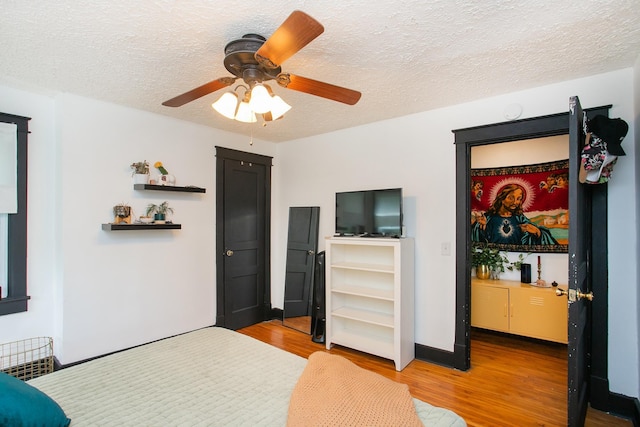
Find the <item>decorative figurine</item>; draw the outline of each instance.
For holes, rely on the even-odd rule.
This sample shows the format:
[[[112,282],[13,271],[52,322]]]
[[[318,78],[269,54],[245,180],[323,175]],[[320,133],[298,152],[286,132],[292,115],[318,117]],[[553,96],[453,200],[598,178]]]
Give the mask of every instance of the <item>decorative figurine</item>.
[[[123,204],[113,206],[114,222],[116,224],[120,224],[122,223],[131,224],[131,207]]]

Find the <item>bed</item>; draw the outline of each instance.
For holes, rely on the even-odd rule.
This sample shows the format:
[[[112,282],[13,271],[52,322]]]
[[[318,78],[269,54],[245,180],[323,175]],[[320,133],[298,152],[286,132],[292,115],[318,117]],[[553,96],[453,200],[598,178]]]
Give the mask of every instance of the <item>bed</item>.
[[[306,359],[230,330],[217,327],[209,327],[127,350],[63,369],[26,382],[54,399],[71,421],[71,427],[95,426],[287,426],[290,397],[308,363]],[[411,398],[418,416],[425,426],[466,426],[463,419],[451,411]]]

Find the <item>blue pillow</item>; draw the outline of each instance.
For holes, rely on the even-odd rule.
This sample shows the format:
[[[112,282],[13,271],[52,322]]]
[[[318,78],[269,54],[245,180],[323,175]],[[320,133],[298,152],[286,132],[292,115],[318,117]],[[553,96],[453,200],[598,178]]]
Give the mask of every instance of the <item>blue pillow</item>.
[[[68,427],[71,421],[65,414],[59,405],[47,395],[36,388],[10,375],[0,372],[0,426],[6,426],[19,427],[24,426],[53,427]]]

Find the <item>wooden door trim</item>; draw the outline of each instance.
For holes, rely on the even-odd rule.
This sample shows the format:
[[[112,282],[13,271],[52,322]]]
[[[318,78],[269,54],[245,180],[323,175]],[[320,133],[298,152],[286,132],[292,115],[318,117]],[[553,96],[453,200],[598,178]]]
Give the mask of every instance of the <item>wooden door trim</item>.
[[[216,326],[226,326],[224,299],[224,272],[223,266],[224,236],[224,224],[222,220],[224,216],[224,175],[223,160],[233,160],[249,162],[265,165],[265,246],[264,250],[265,258],[265,284],[263,304],[264,308],[263,319],[269,319],[272,315],[271,305],[270,268],[271,264],[270,251],[271,243],[270,239],[271,207],[271,177],[272,157],[216,146],[216,255],[215,259],[216,265]]]
[[[470,369],[470,296],[471,292],[470,273],[470,261],[471,243],[469,237],[471,232],[468,217],[470,210],[470,188],[471,148],[476,146],[567,134],[569,133],[569,112],[561,113],[513,121],[454,130],[456,149],[456,231],[456,301],[456,322],[454,348],[452,359],[452,366],[458,369],[465,370]],[[609,106],[599,108],[597,111],[608,111]]]
[[[470,367],[470,256],[471,249],[470,238],[470,223],[468,219],[470,186],[471,147],[496,143],[567,134],[569,133],[569,112],[515,121],[455,130],[456,158],[456,295],[456,321],[454,350],[451,362],[453,367],[467,371]],[[608,309],[607,301],[608,283],[606,259],[607,243],[606,227],[602,230],[593,230],[593,293],[599,295],[598,301],[594,300],[593,309],[599,320],[593,324],[592,334],[594,346],[592,350],[592,367],[591,378],[598,384],[591,391],[593,401],[607,401],[610,397],[607,368],[608,352],[607,343],[608,327],[606,322]],[[600,185],[595,196],[599,198],[599,202],[593,204],[593,226],[606,224],[607,216],[606,199],[607,185]],[[599,114],[607,115],[611,105],[584,109],[589,118]],[[597,392],[599,396],[592,395]]]

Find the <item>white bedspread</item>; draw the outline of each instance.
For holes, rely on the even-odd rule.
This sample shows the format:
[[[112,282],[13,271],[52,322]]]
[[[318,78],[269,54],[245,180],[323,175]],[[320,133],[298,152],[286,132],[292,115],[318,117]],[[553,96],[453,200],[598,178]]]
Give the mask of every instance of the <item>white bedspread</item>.
[[[58,402],[72,422],[71,427],[96,426],[285,426],[290,395],[306,363],[305,359],[230,330],[213,326],[104,357],[28,381]],[[453,412],[431,406],[414,398],[418,414],[427,426],[465,426],[464,421]]]

